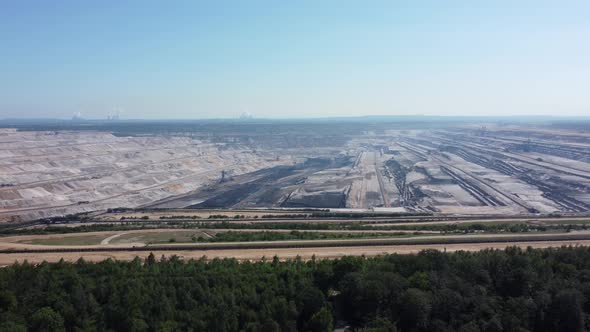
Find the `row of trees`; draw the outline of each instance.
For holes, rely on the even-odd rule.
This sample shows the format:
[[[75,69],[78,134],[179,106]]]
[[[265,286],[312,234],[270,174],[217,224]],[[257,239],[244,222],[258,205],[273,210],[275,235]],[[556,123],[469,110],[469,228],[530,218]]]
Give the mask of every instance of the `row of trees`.
[[[214,222],[203,221],[199,222],[174,221],[166,222],[150,222],[128,221],[124,223],[116,224],[107,222],[71,227],[48,226],[43,228],[13,229],[0,230],[0,236],[7,235],[49,234],[62,233],[75,233],[97,231],[109,231],[143,229],[164,228],[201,229],[284,229],[305,231],[306,230],[369,230],[377,232],[384,230],[415,231],[437,231],[456,234],[488,232],[493,233],[505,233],[539,232],[560,231],[586,230],[590,227],[586,223],[575,224],[539,224],[517,223],[484,223],[462,224],[437,224],[415,225],[391,225],[381,226],[377,224],[372,226],[360,223],[321,223],[287,222],[243,223],[234,223],[230,221]]]
[[[266,261],[241,263],[232,259],[197,260],[183,261],[175,257],[156,259],[153,254],[143,261],[120,262],[109,260],[98,263],[77,262],[33,265],[25,263],[0,269],[0,331],[182,331],[333,331],[334,327],[346,325],[357,331],[582,331],[590,328],[590,249],[586,247],[564,247],[556,249],[541,250],[510,248],[504,251],[490,250],[475,252],[442,253],[438,251],[424,251],[416,255],[389,255],[375,258],[347,257],[336,260],[293,260],[281,262],[276,258]]]

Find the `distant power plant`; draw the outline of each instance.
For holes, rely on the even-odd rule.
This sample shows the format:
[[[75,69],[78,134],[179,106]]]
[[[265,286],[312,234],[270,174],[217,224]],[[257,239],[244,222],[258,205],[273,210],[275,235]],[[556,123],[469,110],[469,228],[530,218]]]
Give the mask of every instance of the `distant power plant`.
[[[81,112],[75,112],[72,116],[72,120],[75,121],[83,120],[83,118]]]
[[[113,111],[115,112],[110,112],[107,116],[107,120],[111,121],[115,121],[120,119],[120,112],[118,111]]]
[[[247,112],[243,112],[240,116],[239,119],[242,120],[251,120],[255,117],[254,116],[252,113],[245,111]]]

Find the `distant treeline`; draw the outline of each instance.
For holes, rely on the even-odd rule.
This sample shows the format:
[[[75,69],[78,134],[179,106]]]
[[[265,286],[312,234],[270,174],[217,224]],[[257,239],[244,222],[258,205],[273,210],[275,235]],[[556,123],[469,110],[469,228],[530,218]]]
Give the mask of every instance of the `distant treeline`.
[[[344,142],[352,136],[363,135],[368,131],[383,132],[390,129],[427,128],[431,129],[445,127],[453,124],[473,121],[473,118],[460,118],[412,116],[402,117],[369,117],[347,118],[307,119],[294,120],[256,119],[247,121],[229,120],[180,120],[160,121],[138,120],[105,121],[97,120],[69,121],[50,119],[42,121],[24,121],[19,119],[0,121],[0,127],[16,128],[20,131],[52,131],[57,135],[62,131],[108,131],[117,136],[178,135],[186,135],[208,139],[227,136],[245,136],[250,139],[260,137],[307,136],[326,138],[333,136],[342,137]]]
[[[25,263],[0,269],[0,331],[207,331],[218,332],[241,331],[304,331],[333,332],[334,328],[348,326],[355,331],[373,332],[402,331],[582,331],[590,329],[590,249],[586,247],[565,247],[544,250],[511,248],[501,251],[443,253],[438,251],[424,251],[416,255],[388,255],[374,258],[346,257],[335,260],[292,260],[281,262],[276,258],[259,262],[239,262],[233,259],[196,260],[182,261],[175,257],[158,259],[151,254],[143,263],[139,258],[127,263],[108,260],[98,263],[79,262],[32,265]]]

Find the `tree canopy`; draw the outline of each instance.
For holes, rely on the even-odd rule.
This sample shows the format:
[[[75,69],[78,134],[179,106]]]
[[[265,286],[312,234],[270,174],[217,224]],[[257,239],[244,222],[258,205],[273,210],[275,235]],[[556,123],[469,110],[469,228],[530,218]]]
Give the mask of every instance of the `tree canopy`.
[[[415,255],[387,255],[373,258],[349,257],[333,260],[296,260],[280,261],[276,258],[257,262],[239,262],[233,259],[193,260],[183,261],[176,257],[158,258],[151,255],[144,260],[137,258],[131,262],[105,261],[91,264],[82,260],[74,263],[17,264],[0,269],[0,331],[333,331],[335,327],[347,326],[357,331],[582,331],[590,328],[590,249],[586,247],[565,247],[545,250],[509,248],[502,251],[494,250],[448,253],[425,251]]]

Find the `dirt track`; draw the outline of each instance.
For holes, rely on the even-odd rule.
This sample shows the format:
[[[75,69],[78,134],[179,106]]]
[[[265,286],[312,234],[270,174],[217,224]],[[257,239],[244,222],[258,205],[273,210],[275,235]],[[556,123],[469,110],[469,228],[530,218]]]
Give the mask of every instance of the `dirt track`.
[[[335,258],[347,255],[360,255],[373,256],[388,253],[410,254],[429,249],[452,251],[464,250],[469,251],[474,251],[491,248],[496,249],[501,249],[512,246],[540,248],[582,245],[590,246],[590,240],[577,240],[575,241],[541,241],[505,243],[450,244],[440,245],[408,245],[386,246],[352,247],[306,248],[292,248],[232,250],[184,251],[153,252],[156,257],[176,255],[184,259],[198,259],[204,256],[210,259],[230,257],[240,260],[258,260],[263,257],[270,258],[276,255],[282,259],[289,259],[299,256],[304,259],[309,259],[314,255],[319,258]],[[87,261],[100,261],[110,258],[118,260],[131,260],[137,256],[144,258],[149,254],[146,252],[93,252],[89,253],[50,253],[0,254],[0,266],[5,266],[17,262],[22,262],[26,260],[30,263],[39,263],[44,261],[55,262],[62,259],[73,262],[81,258]]]

